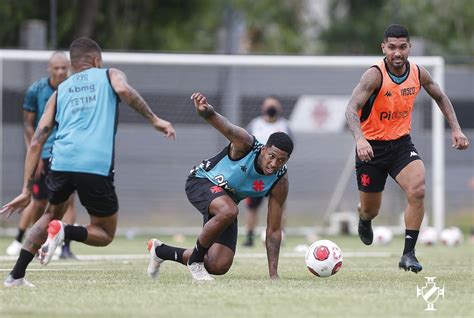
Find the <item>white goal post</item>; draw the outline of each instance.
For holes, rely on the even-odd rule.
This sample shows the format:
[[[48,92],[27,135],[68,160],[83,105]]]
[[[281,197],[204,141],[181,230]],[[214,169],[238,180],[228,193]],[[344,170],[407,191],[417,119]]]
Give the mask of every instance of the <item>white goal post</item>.
[[[185,54],[126,53],[109,52],[103,52],[103,58],[105,62],[136,64],[195,65],[232,66],[250,67],[255,66],[264,66],[268,67],[279,66],[299,67],[303,68],[312,66],[327,67],[369,67],[380,60],[380,56],[279,56],[245,55]],[[433,225],[439,234],[445,225],[445,170],[444,135],[444,119],[435,102],[432,100],[432,158],[433,162],[432,169],[432,211]],[[53,51],[15,50],[0,50],[0,88],[0,96],[2,96],[3,78],[3,64],[12,61],[47,61]],[[444,90],[444,59],[440,57],[428,57],[414,56],[409,59],[431,69],[433,78]],[[0,99],[0,110],[2,109],[2,99]],[[0,111],[0,120],[2,115]]]

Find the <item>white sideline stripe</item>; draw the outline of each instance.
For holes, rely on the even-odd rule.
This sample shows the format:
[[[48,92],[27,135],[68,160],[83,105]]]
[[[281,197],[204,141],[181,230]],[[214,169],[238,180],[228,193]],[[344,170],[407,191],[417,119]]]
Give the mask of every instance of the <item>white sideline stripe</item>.
[[[147,259],[149,256],[145,254],[113,254],[109,255],[76,255],[79,262],[72,261],[62,262],[57,262],[51,263],[58,265],[63,264],[68,266],[74,264],[81,264],[81,261],[113,261],[136,260]],[[346,258],[376,257],[389,257],[395,254],[388,252],[344,252],[343,256]],[[257,253],[237,253],[235,257],[238,258],[266,258],[267,254],[264,252],[259,252]],[[280,254],[280,257],[287,258],[295,258],[304,257],[305,253],[293,252],[284,252]],[[18,258],[15,256],[0,256],[0,261],[13,261]]]

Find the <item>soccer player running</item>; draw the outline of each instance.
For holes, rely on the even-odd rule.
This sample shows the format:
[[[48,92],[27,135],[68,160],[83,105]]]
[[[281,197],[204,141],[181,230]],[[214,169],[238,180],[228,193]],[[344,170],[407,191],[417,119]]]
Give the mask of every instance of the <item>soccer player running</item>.
[[[65,53],[60,51],[55,51],[50,57],[48,63],[48,77],[43,77],[31,85],[27,90],[23,106],[24,137],[27,150],[30,144],[36,127],[45,109],[47,101],[57,88],[59,84],[67,78],[70,67],[69,61]],[[38,164],[33,182],[32,191],[32,200],[21,216],[18,225],[18,232],[14,241],[7,247],[6,251],[7,255],[16,256],[20,253],[23,237],[29,225],[35,223],[44,212],[47,204],[48,191],[45,182],[46,176],[49,169],[49,161],[51,156],[52,146],[55,136],[56,129],[54,129],[44,145],[41,154],[41,159]],[[63,221],[67,224],[74,224],[76,213],[74,203],[74,196],[71,195],[67,211],[64,216]],[[70,248],[70,241],[66,239],[61,251],[60,258],[65,259],[74,259],[75,257]]]
[[[231,267],[236,251],[238,202],[247,197],[269,196],[266,236],[266,244],[269,274],[271,279],[278,279],[278,262],[281,239],[281,228],[283,209],[288,192],[287,162],[293,149],[293,142],[286,133],[278,132],[271,135],[264,146],[244,129],[233,124],[214,110],[202,93],[194,93],[191,97],[198,114],[227,138],[231,142],[221,152],[192,169],[184,187],[189,201],[203,216],[203,227],[193,250],[169,246],[157,239],[151,239],[148,243],[150,259],[147,271],[150,278],[157,277],[162,261],[171,260],[188,266],[194,280],[203,281],[214,280],[209,274],[224,275]]]
[[[114,239],[118,215],[118,202],[114,185],[114,154],[115,136],[118,120],[118,105],[121,99],[147,119],[154,128],[170,138],[175,138],[175,131],[170,123],[156,116],[138,92],[128,84],[125,74],[119,70],[102,68],[101,49],[97,43],[88,38],[79,38],[70,45],[70,53],[73,75],[59,85],[57,91],[51,96],[33,137],[26,157],[23,189],[21,194],[1,209],[0,213],[10,214],[27,206],[30,200],[35,171],[39,161],[42,148],[56,123],[58,128],[53,146],[52,163],[46,181],[49,192],[48,197],[49,204],[45,212],[33,226],[25,242],[15,265],[3,285],[7,287],[18,286],[35,287],[24,279],[26,269],[38,250],[40,255],[40,262],[44,265],[48,264],[56,247],[65,239],[77,241],[94,246],[106,246]],[[81,203],[90,214],[90,224],[86,226],[65,225],[60,221],[66,210],[69,196],[76,190]]]
[[[356,141],[356,172],[360,198],[359,221],[358,232],[363,244],[370,245],[374,239],[371,222],[377,215],[381,206],[382,194],[388,174],[400,185],[408,201],[408,205],[405,211],[405,244],[399,267],[416,273],[423,270],[415,255],[415,246],[424,214],[425,180],[425,170],[423,162],[413,144],[410,135],[412,110],[416,96],[422,87],[437,103],[452,131],[452,147],[461,150],[468,148],[470,142],[462,132],[451,103],[446,95],[434,81],[426,69],[408,60],[411,45],[408,30],[403,26],[393,24],[386,29],[384,39],[381,45],[385,58],[365,72],[353,92],[346,111],[347,121]]]
[[[289,125],[288,120],[282,116],[283,110],[282,106],[278,98],[274,96],[268,96],[263,101],[261,107],[261,115],[251,120],[246,130],[251,134],[255,136],[260,143],[265,144],[272,133],[277,132],[284,132],[291,136],[291,131]],[[245,201],[247,207],[246,220],[246,239],[243,244],[243,246],[250,247],[254,245],[254,233],[258,220],[258,210],[263,201],[263,197],[248,197]]]

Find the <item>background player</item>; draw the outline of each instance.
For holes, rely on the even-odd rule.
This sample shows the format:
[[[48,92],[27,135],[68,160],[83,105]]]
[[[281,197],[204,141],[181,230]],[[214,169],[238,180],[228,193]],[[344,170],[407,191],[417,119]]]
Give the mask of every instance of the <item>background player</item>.
[[[45,212],[31,229],[14,267],[4,283],[4,287],[22,286],[35,287],[24,279],[26,269],[36,253],[40,251],[40,262],[44,265],[48,264],[55,249],[65,239],[73,240],[94,246],[106,246],[114,239],[118,215],[118,202],[114,185],[114,168],[115,136],[118,119],[118,104],[121,99],[147,119],[154,128],[164,133],[166,137],[174,138],[175,132],[170,123],[157,117],[137,91],[128,84],[125,74],[118,69],[102,69],[102,60],[101,49],[97,43],[87,38],[79,38],[70,45],[70,53],[73,75],[59,85],[58,89],[51,97],[36,130],[26,156],[24,182],[22,193],[2,208],[0,212],[9,215],[16,210],[26,207],[31,199],[31,185],[43,145],[51,132],[52,127],[57,124],[58,128],[53,147],[52,164],[46,180],[49,192],[48,197],[49,204]],[[60,221],[66,210],[69,196],[76,190],[82,204],[90,214],[90,224],[86,226],[65,225]]]
[[[147,272],[151,278],[158,276],[161,263],[165,260],[170,260],[187,265],[195,280],[214,280],[209,274],[224,275],[231,267],[235,253],[237,238],[237,230],[238,202],[247,197],[257,197],[269,195],[266,235],[266,244],[269,273],[271,279],[278,278],[278,262],[281,239],[281,229],[283,209],[288,193],[288,180],[286,163],[293,149],[292,139],[286,134],[281,132],[271,134],[265,146],[261,144],[244,129],[233,124],[217,112],[208,104],[205,96],[200,93],[195,93],[191,96],[198,114],[227,138],[231,142],[220,153],[193,168],[187,180],[185,189],[188,199],[203,215],[203,228],[198,238],[194,249],[184,249],[166,245],[157,239],[152,239],[147,243],[150,254],[150,260]]]
[[[70,64],[65,52],[57,51],[50,56],[48,63],[48,77],[43,77],[31,85],[26,92],[23,108],[24,136],[26,147],[28,149],[35,130],[44,111],[47,102],[50,97],[57,88],[59,84],[67,78],[70,68]],[[36,170],[34,183],[32,190],[32,200],[20,217],[16,239],[7,247],[6,251],[7,255],[14,256],[18,255],[22,247],[22,243],[23,237],[29,225],[35,223],[45,210],[47,203],[47,198],[48,192],[45,184],[45,180],[49,166],[49,160],[51,156],[52,146],[56,130],[54,130],[46,141],[41,154],[41,159]],[[63,219],[66,224],[74,224],[76,213],[74,202],[74,197],[72,194],[69,204],[68,209]],[[76,258],[70,250],[70,241],[66,240],[61,250],[60,259]]]
[[[383,191],[387,176],[390,175],[401,187],[408,201],[408,205],[405,211],[405,246],[398,267],[418,273],[422,268],[415,255],[415,246],[424,214],[425,180],[425,167],[409,136],[411,125],[411,116],[415,99],[422,86],[437,103],[451,129],[452,147],[461,150],[468,148],[470,142],[462,132],[450,100],[434,81],[426,69],[408,60],[411,45],[408,30],[400,25],[390,25],[386,30],[381,47],[385,58],[365,72],[355,89],[348,104],[346,114],[347,121],[356,141],[356,163],[357,181],[360,194],[360,205],[359,236],[364,244],[370,245],[374,239],[370,221],[378,215],[381,204]]]
[[[263,101],[261,107],[261,115],[251,120],[246,130],[251,134],[255,136],[260,143],[265,144],[272,133],[277,132],[284,132],[291,136],[288,120],[282,116],[283,110],[281,103],[277,97],[273,96],[268,96]],[[263,201],[263,197],[248,197],[245,201],[247,207],[246,220],[246,230],[247,228],[246,239],[242,245],[249,247],[253,246],[254,242],[254,234],[258,221],[258,210]]]

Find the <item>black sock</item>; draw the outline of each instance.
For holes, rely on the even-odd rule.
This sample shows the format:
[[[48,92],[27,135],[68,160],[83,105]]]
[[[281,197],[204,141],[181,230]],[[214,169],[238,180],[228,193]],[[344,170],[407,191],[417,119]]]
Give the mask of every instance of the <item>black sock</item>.
[[[370,226],[371,224],[371,220],[363,220],[360,216],[359,220],[360,218],[360,221],[364,227]]]
[[[196,245],[188,261],[188,264],[192,264],[198,262],[202,262],[204,261],[204,257],[207,252],[209,248],[204,247],[200,244],[199,239],[196,241]]]
[[[21,249],[19,256],[15,265],[10,273],[14,280],[15,279],[23,278],[25,275],[26,269],[29,264],[33,259],[35,255],[23,249]]]
[[[408,228],[405,232],[405,244],[403,254],[405,254],[413,250],[416,244],[419,232],[419,230],[408,230]]]
[[[16,237],[16,241],[20,242],[21,243],[23,239],[25,232],[26,231],[19,228],[18,231],[18,233]]]
[[[174,261],[180,263],[182,263],[183,259],[183,254],[185,250],[186,249],[175,247],[169,246],[165,244],[161,244],[163,245],[155,247],[155,252],[158,257],[164,260],[169,260]]]
[[[87,239],[88,232],[86,227],[82,226],[67,225],[64,227],[65,235],[65,241],[68,240],[83,242]]]

